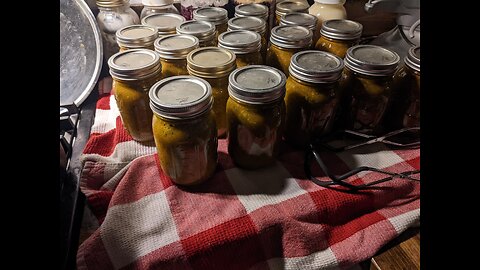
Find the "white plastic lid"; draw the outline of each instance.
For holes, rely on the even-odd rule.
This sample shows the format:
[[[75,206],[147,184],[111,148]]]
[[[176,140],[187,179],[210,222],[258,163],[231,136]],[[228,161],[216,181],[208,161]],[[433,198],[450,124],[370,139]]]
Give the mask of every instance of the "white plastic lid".
[[[347,0],[314,0],[315,2],[323,4],[341,4],[341,5],[345,4],[345,1]]]
[[[160,6],[169,5],[174,3],[174,0],[142,0],[142,4],[148,6]]]

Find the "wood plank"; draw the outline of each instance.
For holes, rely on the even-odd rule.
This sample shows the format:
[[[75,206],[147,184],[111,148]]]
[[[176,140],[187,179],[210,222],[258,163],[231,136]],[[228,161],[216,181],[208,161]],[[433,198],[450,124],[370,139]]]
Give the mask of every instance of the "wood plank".
[[[375,256],[371,259],[371,263],[370,270],[394,270],[403,269],[407,270],[414,269],[420,269],[420,234],[418,233],[412,237],[389,249]]]

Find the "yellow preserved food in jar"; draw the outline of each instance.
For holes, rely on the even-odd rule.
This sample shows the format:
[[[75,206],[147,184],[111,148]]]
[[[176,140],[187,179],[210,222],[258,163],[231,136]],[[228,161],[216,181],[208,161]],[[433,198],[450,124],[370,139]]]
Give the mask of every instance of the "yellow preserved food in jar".
[[[138,49],[142,48],[147,49],[154,50],[154,42],[158,35],[158,31],[153,27],[142,25],[131,25],[119,29],[116,33],[116,39],[119,46],[119,51],[125,51],[129,49]]]
[[[284,101],[286,77],[282,72],[274,68],[262,65],[253,65],[237,69],[229,76],[229,88],[228,86],[229,98],[227,104],[228,138],[228,150],[229,154],[236,165],[242,168],[249,169],[256,169],[268,166],[274,164],[279,154],[279,148],[284,129],[285,107]]]
[[[286,74],[288,74],[288,68],[290,64],[291,57],[298,52],[310,48],[312,41],[312,31],[302,26],[294,26],[287,25],[283,26],[277,26],[272,29],[270,40],[271,45],[268,50],[267,55],[266,64],[279,69]]]
[[[176,31],[179,34],[186,34],[196,36],[199,40],[199,47],[208,47],[217,45],[217,32],[215,26],[211,23],[203,21],[187,21],[177,26]]]
[[[217,40],[219,35],[227,31],[227,25],[228,17],[227,10],[223,8],[219,7],[203,7],[193,11],[193,19],[199,21],[204,21],[212,23],[215,27],[217,31],[216,35],[215,40]]]
[[[161,169],[172,182],[179,185],[192,185],[200,183],[208,179],[214,174],[217,162],[217,149],[218,143],[216,133],[217,129],[212,108],[213,101],[211,88],[205,80],[191,76],[175,76],[161,80],[154,85],[149,90],[150,105],[154,113],[152,124],[154,139]]]
[[[327,134],[331,131],[336,112],[339,102],[339,81],[344,67],[342,58],[329,53],[320,51],[308,50],[294,54],[292,58],[289,70],[290,75],[287,80],[285,101],[286,107],[286,124],[284,136],[288,142],[298,147],[304,148],[313,140],[323,135]]]
[[[176,27],[184,22],[185,22],[185,18],[179,14],[169,13],[164,13],[160,14],[152,14],[145,17],[141,20],[142,25],[152,26],[157,28],[159,37],[174,34],[176,33]]]
[[[111,75],[113,79],[113,83],[112,87],[116,101],[124,127],[133,138],[134,140],[142,142],[151,141],[153,137],[151,122],[152,120],[152,112],[149,106],[149,101],[148,92],[151,86],[159,80],[161,76],[161,64],[158,54],[153,51],[146,49],[133,49],[114,54],[108,61]]]
[[[249,65],[257,65],[262,64],[263,61],[260,53],[261,43],[261,38],[259,34],[255,32],[247,30],[234,30],[223,33],[219,36],[218,43],[218,47],[228,49],[233,52],[236,56],[236,63],[237,67],[241,67]]]
[[[215,47],[206,47],[196,49],[189,53],[187,57],[187,69],[189,74],[206,80],[211,85],[213,97],[214,99],[213,110],[215,114],[218,132],[218,137],[222,138],[226,136],[226,103],[228,99],[228,77],[232,71],[236,68],[236,57],[234,53],[226,49]]]
[[[187,63],[186,59],[189,52],[199,47],[199,40],[195,36],[189,35],[176,34],[174,35],[170,35],[160,38],[155,41],[155,51],[159,54],[162,67],[162,73],[164,79],[171,76],[185,75],[189,74],[186,67]]]
[[[316,44],[317,41],[320,35],[320,28],[316,26],[318,20],[316,16],[306,13],[292,12],[281,17],[279,26],[280,25],[296,25],[303,26],[311,30],[313,34],[312,39],[312,44]]]
[[[335,19],[333,20],[328,20],[323,22],[322,27],[320,31],[320,37],[316,43],[315,48],[322,51],[326,51],[334,54],[342,58],[344,58],[348,49],[353,46],[357,44],[362,34],[363,26],[359,23],[354,21],[341,19]]]
[[[275,24],[277,27],[280,23],[281,17],[285,15],[293,12],[304,13],[308,13],[308,10],[310,6],[305,2],[297,1],[283,1],[281,2],[276,4],[275,15],[276,15],[275,20]]]
[[[228,31],[239,30],[249,30],[260,34],[261,38],[261,46],[260,50],[262,57],[262,64],[265,63],[266,58],[267,46],[266,32],[267,26],[266,21],[261,18],[253,17],[233,17],[228,22]],[[262,6],[264,5],[257,4],[256,5]],[[243,5],[238,5],[241,6]]]

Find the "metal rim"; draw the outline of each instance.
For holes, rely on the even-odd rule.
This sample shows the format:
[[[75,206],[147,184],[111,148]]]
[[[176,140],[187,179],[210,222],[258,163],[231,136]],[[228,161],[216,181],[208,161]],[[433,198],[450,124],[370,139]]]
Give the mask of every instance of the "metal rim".
[[[313,32],[309,29],[303,26],[291,25],[286,25],[282,26],[277,26],[272,29],[270,38],[270,42],[275,45],[282,48],[302,48],[309,47],[312,42]],[[277,32],[283,28],[290,28],[299,30],[304,31],[306,35],[300,38],[294,38],[286,36],[279,35]],[[308,31],[308,33],[305,32]]]
[[[235,30],[231,31],[225,32],[218,36],[218,47],[230,50],[236,54],[245,54],[260,51],[261,45],[261,35],[256,32],[248,30]],[[254,40],[250,42],[242,42],[244,43],[236,42],[230,42],[224,39],[227,35],[234,35],[236,34],[243,35],[251,35]]]
[[[235,17],[228,20],[228,29],[226,29],[230,31],[233,30],[247,30],[254,31],[262,35],[265,34],[266,30],[266,22],[264,19],[257,17],[246,16],[244,17]],[[249,20],[258,23],[258,25],[256,26],[251,27],[243,26],[240,24],[236,24],[237,21],[241,21],[244,20]]]
[[[370,76],[387,76],[393,74],[397,68],[399,63],[400,59],[399,55],[395,52],[391,50],[375,45],[355,45],[357,46],[350,47],[347,51],[344,62],[345,66],[351,70],[358,73]],[[389,54],[392,58],[392,61],[384,63],[374,63],[360,60],[355,57],[354,54],[355,51],[368,48],[376,50]]]
[[[193,35],[177,34],[169,35],[157,39],[154,43],[155,51],[159,54],[160,58],[167,59],[186,59],[189,52],[199,47],[199,39]],[[187,47],[177,47],[175,48],[161,47],[161,42],[167,39],[173,39],[178,38],[189,39],[192,43],[192,45]]]
[[[202,47],[194,50],[190,52],[187,56],[187,69],[190,75],[198,76],[204,78],[217,78],[227,76],[236,68],[236,57],[234,53],[229,50],[217,47]],[[194,61],[194,56],[209,50],[217,51],[220,53],[226,54],[229,56],[229,60],[220,66],[210,66]]]
[[[351,40],[358,39],[361,37],[363,29],[363,25],[355,21],[342,19],[334,19],[330,20],[327,20],[323,22],[320,30],[320,34],[328,38],[342,40]],[[354,26],[358,29],[349,29],[348,31],[336,28],[332,26],[332,24],[339,23],[349,24],[353,27]]]
[[[341,76],[344,66],[343,60],[339,57],[333,54],[327,52],[314,50],[308,50],[300,52],[294,54],[291,59],[291,63],[289,67],[289,71],[290,75],[302,81],[314,83],[331,83],[337,81]],[[318,69],[306,68],[298,62],[301,57],[306,54],[313,54],[327,58],[332,62],[336,62],[336,66],[335,66],[328,70],[322,70]],[[312,59],[313,55],[309,55],[309,59]]]

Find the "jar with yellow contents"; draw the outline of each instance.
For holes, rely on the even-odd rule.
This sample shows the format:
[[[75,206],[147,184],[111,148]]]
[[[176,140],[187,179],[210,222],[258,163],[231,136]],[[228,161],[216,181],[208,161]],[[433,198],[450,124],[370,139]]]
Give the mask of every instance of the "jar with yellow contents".
[[[176,33],[176,27],[185,21],[184,17],[178,14],[168,13],[161,14],[152,14],[145,17],[141,20],[141,24],[144,25],[152,26],[157,28],[159,37],[174,34]]]
[[[226,138],[226,105],[228,97],[228,77],[232,71],[236,69],[236,57],[234,53],[226,49],[215,47],[203,47],[194,50],[187,55],[187,69],[189,74],[206,80],[211,85],[213,97],[214,99],[213,110],[215,114],[219,138]]]
[[[275,15],[276,15],[275,20],[275,24],[277,27],[280,23],[281,17],[285,15],[293,12],[304,13],[308,13],[308,9],[311,7],[305,2],[301,1],[283,1],[276,4]]]
[[[280,70],[268,66],[260,65],[253,65],[237,69],[230,74],[228,91],[230,96],[227,103],[228,143],[228,150],[229,154],[236,165],[242,168],[249,169],[256,169],[268,166],[274,164],[279,154],[279,148],[284,129],[285,109],[285,105],[284,101],[286,77]]]
[[[212,110],[213,99],[210,85],[204,80],[191,76],[175,76],[161,80],[153,85],[149,92],[151,109],[154,113],[152,124],[155,143],[161,169],[172,182],[179,185],[193,185],[203,182],[208,179],[214,174],[217,162],[217,131],[214,114]]]
[[[223,33],[219,36],[218,43],[218,47],[228,49],[233,52],[236,56],[236,63],[237,67],[241,67],[249,65],[257,65],[262,64],[263,61],[260,53],[261,43],[261,38],[259,34],[255,32],[247,30],[234,30]]]
[[[159,38],[155,42],[155,51],[159,54],[162,67],[162,77],[165,78],[172,76],[183,75],[188,75],[187,67],[187,60],[186,60],[188,53],[195,49],[199,47],[199,40],[195,36],[189,35],[176,34]]]
[[[341,19],[335,19],[333,20],[328,20],[323,22],[320,32],[320,37],[315,44],[315,48],[322,51],[326,51],[334,54],[342,58],[344,58],[348,49],[358,43],[363,31],[363,26],[359,23],[354,21]]]
[[[158,32],[156,28],[150,26],[140,25],[131,25],[120,29],[116,33],[116,39],[119,46],[119,51],[125,51],[129,49],[140,49],[142,48],[147,49],[154,50],[154,42],[158,37]]]
[[[312,44],[316,44],[317,41],[320,35],[320,30],[318,26],[317,28],[317,22],[318,20],[316,16],[306,13],[293,12],[285,15],[281,17],[280,21],[280,25],[296,25],[303,26],[311,30],[313,34],[312,39]]]
[[[134,140],[142,142],[151,141],[153,137],[151,122],[152,120],[152,112],[149,106],[149,102],[148,91],[153,84],[160,80],[161,74],[161,65],[159,55],[153,51],[146,49],[132,49],[122,52],[117,53],[108,59],[108,64],[113,81],[112,87],[117,105],[124,127]]]
[[[216,32],[217,32],[215,27],[212,23],[201,21],[187,21],[177,26],[176,31],[178,34],[182,34],[193,35],[199,39],[199,47],[204,47],[215,46],[217,45]]]
[[[288,74],[288,68],[290,64],[291,57],[296,53],[310,48],[312,41],[312,31],[302,26],[293,26],[287,25],[285,26],[277,26],[272,29],[270,40],[270,45],[267,54],[266,64],[279,69],[286,74]]]
[[[213,24],[217,30],[217,35],[214,39],[218,39],[218,35],[219,35],[227,31],[228,14],[226,9],[219,7],[203,7],[193,11],[193,19],[199,21],[204,21],[209,22]]]
[[[264,57],[265,58],[267,50],[267,33],[266,29],[267,29],[266,23],[263,19],[255,17],[233,17],[228,22],[228,31],[239,30],[248,30],[253,31],[261,35],[261,46],[260,50],[262,57],[262,65],[265,61]]]

